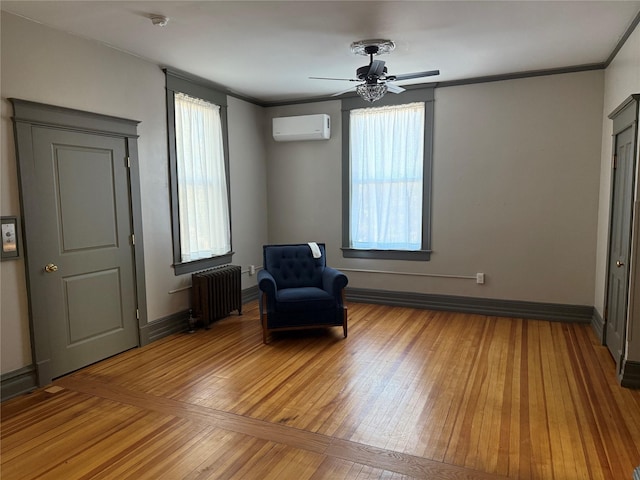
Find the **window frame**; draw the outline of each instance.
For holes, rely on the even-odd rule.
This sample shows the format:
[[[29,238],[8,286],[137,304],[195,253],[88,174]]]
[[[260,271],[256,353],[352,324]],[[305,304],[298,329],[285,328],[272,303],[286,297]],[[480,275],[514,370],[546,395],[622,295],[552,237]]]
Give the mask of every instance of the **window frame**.
[[[231,212],[230,179],[230,169],[228,140],[227,95],[206,82],[168,69],[164,69],[166,81],[167,129],[168,138],[169,170],[173,258],[174,275],[180,275],[187,274],[230,263],[233,255],[233,238]],[[225,173],[227,188],[226,196],[229,209],[229,223],[231,246],[231,250],[224,254],[182,263],[180,236],[180,224],[178,202],[177,162],[175,124],[175,108],[174,97],[175,93],[181,93],[213,103],[220,107],[220,112],[222,131]]]
[[[389,93],[373,104],[369,103],[359,97],[349,97],[342,100],[342,240],[342,253],[344,258],[378,259],[397,260],[429,261],[431,256],[432,176],[433,149],[434,101],[434,87],[427,87],[408,90],[399,95]],[[355,249],[350,246],[350,217],[351,213],[350,190],[351,183],[350,172],[350,111],[356,109],[408,104],[414,102],[423,102],[425,106],[423,168],[422,201],[422,241],[420,250],[399,250]]]

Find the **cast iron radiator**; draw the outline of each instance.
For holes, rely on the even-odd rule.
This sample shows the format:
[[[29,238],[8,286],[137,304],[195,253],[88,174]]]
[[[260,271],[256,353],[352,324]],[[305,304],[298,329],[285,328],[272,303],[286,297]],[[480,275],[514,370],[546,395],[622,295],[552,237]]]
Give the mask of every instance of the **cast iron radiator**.
[[[241,275],[241,267],[234,265],[227,265],[192,274],[192,314],[193,322],[200,320],[207,329],[212,321],[228,316],[231,311],[236,310],[240,316],[242,312]]]

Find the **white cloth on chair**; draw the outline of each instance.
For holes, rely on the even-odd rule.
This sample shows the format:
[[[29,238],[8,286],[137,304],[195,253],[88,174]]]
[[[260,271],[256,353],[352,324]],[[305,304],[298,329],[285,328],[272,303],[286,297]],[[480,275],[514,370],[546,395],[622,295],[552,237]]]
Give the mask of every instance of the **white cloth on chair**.
[[[321,251],[317,243],[315,242],[308,242],[308,244],[312,252],[314,258],[321,258]]]

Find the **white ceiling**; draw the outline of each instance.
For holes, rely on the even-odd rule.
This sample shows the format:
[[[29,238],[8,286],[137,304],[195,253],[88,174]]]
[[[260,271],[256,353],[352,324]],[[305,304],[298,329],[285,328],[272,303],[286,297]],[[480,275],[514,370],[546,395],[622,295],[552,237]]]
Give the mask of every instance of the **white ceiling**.
[[[311,76],[354,78],[356,68],[367,64],[369,59],[350,53],[350,42],[372,38],[389,38],[397,44],[395,51],[378,59],[385,60],[391,75],[436,69],[442,72],[438,77],[397,82],[402,85],[431,81],[453,81],[488,76],[602,63],[606,61],[640,10],[640,1],[276,1],[1,1],[1,9],[69,33],[100,42],[141,57],[159,65],[171,67],[205,78],[241,95],[267,103],[326,96],[354,85],[347,82],[307,79]],[[160,13],[171,18],[166,28],[153,26],[149,16]]]

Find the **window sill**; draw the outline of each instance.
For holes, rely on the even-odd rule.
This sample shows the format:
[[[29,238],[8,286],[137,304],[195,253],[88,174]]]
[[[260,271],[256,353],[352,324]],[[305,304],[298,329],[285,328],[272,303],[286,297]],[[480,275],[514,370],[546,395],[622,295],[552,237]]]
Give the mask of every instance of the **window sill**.
[[[232,261],[232,256],[235,252],[230,252],[226,254],[208,258],[195,260],[190,262],[178,263],[173,264],[175,276],[182,275],[196,272],[212,268],[223,265],[228,264]]]
[[[431,250],[418,250],[414,251],[400,250],[386,250],[364,249],[356,249],[345,247],[341,248],[344,258],[378,259],[393,260],[430,261]]]

